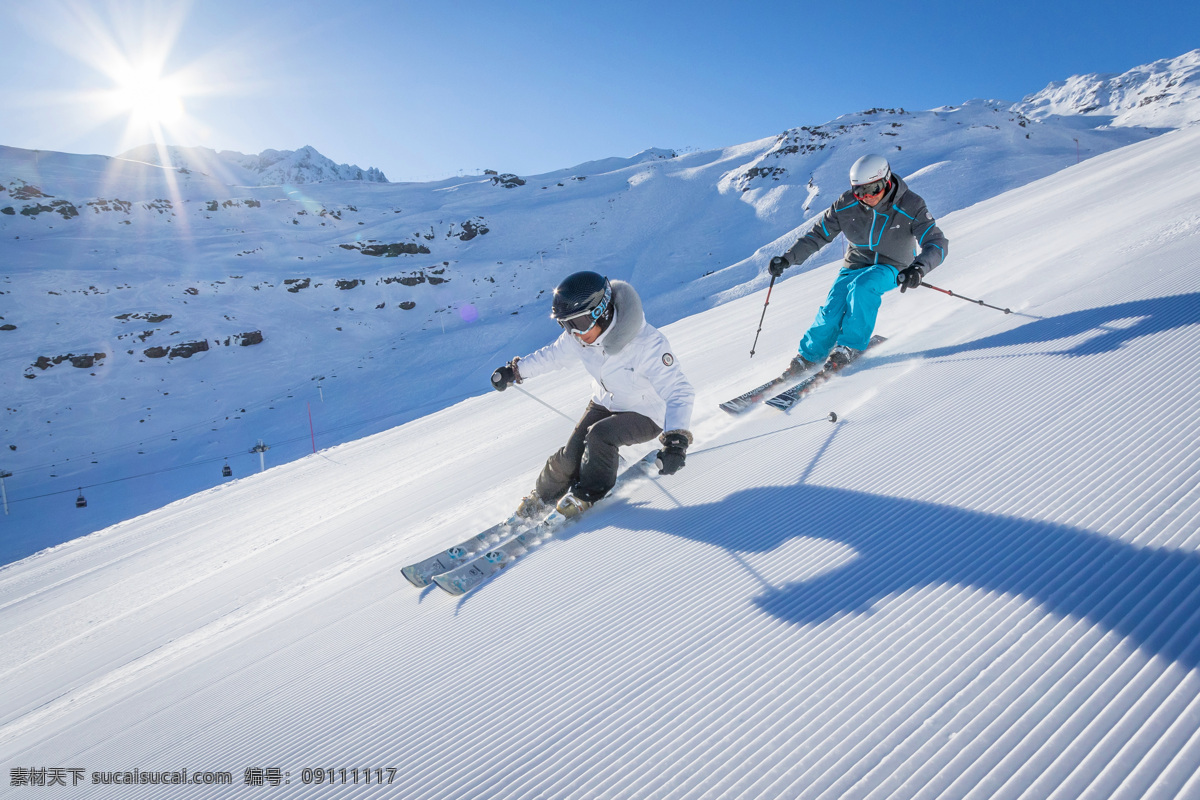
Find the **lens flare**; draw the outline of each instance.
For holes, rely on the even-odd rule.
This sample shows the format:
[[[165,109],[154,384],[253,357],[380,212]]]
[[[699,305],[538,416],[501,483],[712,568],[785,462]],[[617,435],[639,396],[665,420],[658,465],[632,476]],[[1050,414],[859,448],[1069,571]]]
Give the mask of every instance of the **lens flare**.
[[[210,126],[193,116],[193,99],[223,95],[230,88],[227,69],[232,68],[212,50],[198,53],[188,49],[186,58],[178,46],[192,4],[148,2],[43,4],[36,14],[29,10],[18,14],[30,36],[48,41],[60,50],[64,58],[72,59],[87,67],[76,87],[56,92],[41,92],[36,99],[37,107],[60,108],[70,116],[72,126],[79,130],[99,130],[115,138],[113,149],[117,152],[148,144],[161,146],[195,139]]]

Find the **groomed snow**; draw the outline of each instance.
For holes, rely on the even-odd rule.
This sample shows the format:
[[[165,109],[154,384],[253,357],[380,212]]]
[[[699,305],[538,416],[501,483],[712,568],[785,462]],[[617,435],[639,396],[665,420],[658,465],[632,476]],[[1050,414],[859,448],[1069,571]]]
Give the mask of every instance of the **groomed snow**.
[[[279,769],[289,797],[520,798],[1164,798],[1200,796],[1200,273],[1200,130],[1191,127],[1109,153],[941,219],[953,252],[931,282],[1014,310],[1009,316],[926,290],[887,297],[878,328],[890,342],[785,416],[767,408],[733,421],[715,406],[785,363],[833,277],[828,266],[777,283],[755,359],[747,354],[764,298],[762,291],[665,326],[681,363],[697,387],[696,441],[683,472],[626,486],[579,524],[463,599],[406,585],[398,570],[506,514],[569,430],[569,421],[516,392],[475,397],[420,420],[214,489],[0,569],[0,760],[7,782],[15,769],[80,768],[85,772],[149,770],[229,771],[234,787],[190,786],[188,797],[247,796],[274,790],[245,787],[248,769]],[[560,374],[525,387],[571,417],[583,409],[586,379]],[[79,797],[179,797],[180,786],[92,786],[60,792]],[[317,786],[315,768],[348,770]]]

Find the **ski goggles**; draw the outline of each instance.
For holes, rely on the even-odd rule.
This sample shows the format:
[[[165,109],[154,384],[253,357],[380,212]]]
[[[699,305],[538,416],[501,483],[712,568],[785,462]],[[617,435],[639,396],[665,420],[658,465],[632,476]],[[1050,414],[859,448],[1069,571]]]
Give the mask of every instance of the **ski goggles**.
[[[611,293],[607,291],[599,304],[591,310],[584,310],[565,318],[560,318],[556,320],[565,330],[578,336],[584,335],[593,328],[608,310],[611,297]]]
[[[852,191],[856,197],[871,197],[879,194],[885,190],[889,181],[885,178],[865,184],[857,185],[852,187]]]

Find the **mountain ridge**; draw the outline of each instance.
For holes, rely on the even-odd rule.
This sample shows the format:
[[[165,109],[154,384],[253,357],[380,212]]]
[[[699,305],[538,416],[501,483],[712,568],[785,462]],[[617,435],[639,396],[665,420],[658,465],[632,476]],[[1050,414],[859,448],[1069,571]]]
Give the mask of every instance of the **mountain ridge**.
[[[1118,126],[1143,126],[1153,128],[1176,128],[1196,123],[1195,106],[1200,97],[1200,48],[1173,58],[1163,59],[1133,68],[1121,74],[1099,73],[1073,76],[1064,81],[1051,82],[1044,90],[1027,96],[1013,108],[1034,118],[1043,118],[1052,114],[1066,116],[1111,117],[1110,124]]]
[[[211,175],[232,186],[268,186],[288,184],[298,185],[331,181],[349,181],[388,182],[383,172],[373,167],[364,170],[356,165],[337,164],[307,145],[295,151],[267,149],[257,154],[248,155],[235,151],[218,151],[202,146],[186,147],[148,144],[136,147],[119,154],[118,158],[143,162],[172,169],[199,172]]]

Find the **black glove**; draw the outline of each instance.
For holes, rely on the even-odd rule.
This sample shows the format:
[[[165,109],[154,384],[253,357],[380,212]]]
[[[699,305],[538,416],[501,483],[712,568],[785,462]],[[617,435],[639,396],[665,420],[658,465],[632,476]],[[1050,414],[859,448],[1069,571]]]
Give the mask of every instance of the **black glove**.
[[[770,260],[768,267],[768,271],[770,275],[776,278],[780,277],[783,273],[791,264],[785,256],[775,256]]]
[[[491,377],[492,388],[498,391],[503,391],[511,384],[520,384],[522,381],[517,366],[517,362],[520,358],[514,358],[505,365],[495,370]]]
[[[672,431],[664,434],[660,437],[660,441],[664,444],[664,448],[659,451],[657,455],[656,465],[659,470],[659,474],[670,475],[674,474],[685,465],[685,455],[690,442],[690,435],[685,431]]]
[[[914,289],[920,286],[925,273],[923,265],[915,263],[899,272],[897,278],[897,283],[900,287],[902,293],[911,288]]]

